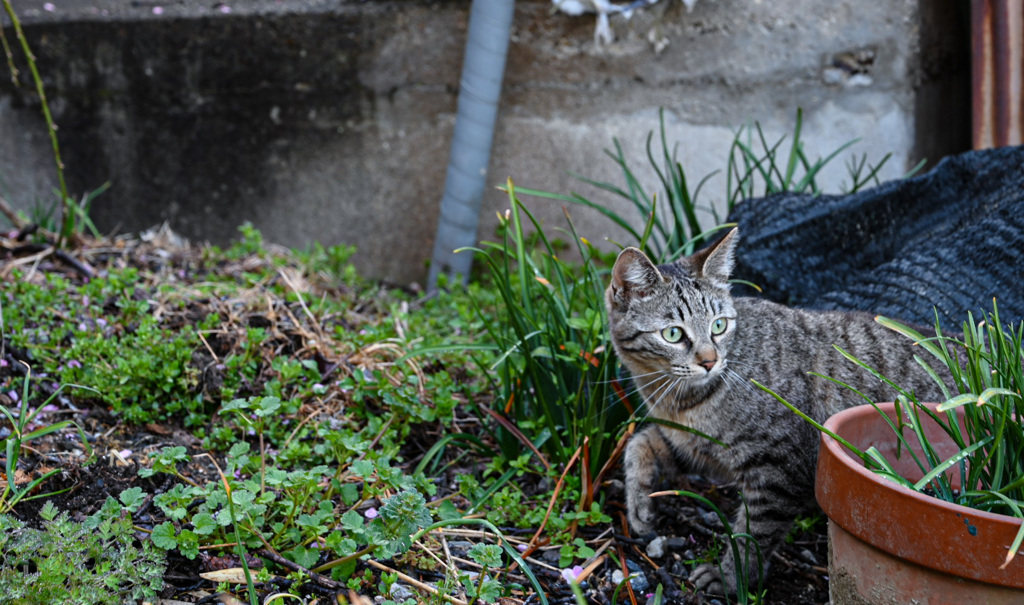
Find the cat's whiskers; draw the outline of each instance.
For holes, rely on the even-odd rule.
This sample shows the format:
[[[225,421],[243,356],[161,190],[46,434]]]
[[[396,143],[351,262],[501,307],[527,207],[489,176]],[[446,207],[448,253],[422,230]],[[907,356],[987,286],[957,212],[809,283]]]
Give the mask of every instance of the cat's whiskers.
[[[643,417],[643,419],[648,418],[665,398],[667,396],[675,391],[686,379],[677,376],[674,380],[667,384],[669,386],[662,391],[660,386],[661,393],[653,403],[649,403],[649,401],[657,392],[652,393],[646,398],[648,401],[647,412]]]
[[[611,401],[606,409],[607,410],[620,403],[623,397],[627,399],[640,392],[645,387],[653,385],[661,381],[671,380],[671,376],[663,371],[655,371],[649,373],[632,376],[629,382],[630,388],[624,390],[618,394],[614,394],[610,396]],[[635,414],[644,408],[647,404],[646,398],[641,397],[641,401],[634,413]],[[642,383],[640,379],[645,378],[655,376],[655,378]],[[654,391],[656,392],[661,389],[663,385]]]
[[[670,373],[662,371],[651,372],[651,373],[635,377],[633,381],[635,388],[633,392],[639,392],[643,389],[651,387],[663,381],[670,380],[672,377]],[[650,378],[652,376],[655,378]]]
[[[657,394],[670,387],[672,379],[670,374],[663,372],[658,372],[656,378],[647,381],[641,384],[638,380],[634,383],[637,385],[635,392],[641,392],[641,402],[637,409],[634,411],[634,415],[639,415],[645,408],[649,408],[652,400]],[[641,390],[650,387],[656,387],[646,395],[642,394]]]
[[[651,390],[645,395],[643,395],[643,405],[641,409],[646,406],[649,410],[652,406],[651,402],[656,397],[660,397],[671,388],[674,381],[673,376],[669,373],[665,372],[661,372],[658,377],[639,386],[638,390],[657,386]]]
[[[594,384],[598,384],[605,385],[617,383],[622,384],[626,382],[631,382],[635,383],[638,379],[657,375],[665,373],[661,370],[656,370],[648,373],[634,375],[628,374],[622,377],[618,377],[603,381],[595,381]]]

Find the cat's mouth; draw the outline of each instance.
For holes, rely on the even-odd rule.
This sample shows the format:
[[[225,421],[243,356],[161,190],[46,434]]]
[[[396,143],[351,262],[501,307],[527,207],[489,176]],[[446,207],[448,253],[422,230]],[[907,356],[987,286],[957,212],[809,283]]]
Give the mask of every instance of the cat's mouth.
[[[674,366],[671,373],[685,380],[684,385],[690,387],[701,387],[714,380],[720,376],[725,370],[725,362],[722,360],[707,368],[702,365],[697,365],[686,367]]]
[[[714,380],[720,376],[723,370],[722,365],[721,364],[717,364],[709,370],[702,368],[698,371],[704,373],[691,380],[692,383],[699,386],[703,386]]]

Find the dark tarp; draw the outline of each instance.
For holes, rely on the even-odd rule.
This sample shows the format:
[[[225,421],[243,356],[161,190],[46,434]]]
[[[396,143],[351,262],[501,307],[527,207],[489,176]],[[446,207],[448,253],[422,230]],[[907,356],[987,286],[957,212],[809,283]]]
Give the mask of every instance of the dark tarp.
[[[759,284],[767,298],[793,306],[820,309],[863,310],[928,326],[935,325],[935,309],[944,328],[959,330],[969,310],[976,316],[992,309],[992,297],[997,298],[1002,324],[1024,320],[1024,146],[966,153],[942,160],[933,170],[919,177],[885,183],[872,189],[845,196],[783,194],[739,203],[728,218],[740,228],[735,277]]]

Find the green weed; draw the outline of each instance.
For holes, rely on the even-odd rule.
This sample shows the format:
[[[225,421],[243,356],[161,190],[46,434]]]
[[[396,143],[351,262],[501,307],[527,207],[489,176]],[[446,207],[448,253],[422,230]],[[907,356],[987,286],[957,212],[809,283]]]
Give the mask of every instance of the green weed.
[[[120,509],[133,510],[139,505],[138,494],[121,495],[132,504],[123,506],[116,501],[83,523],[72,522],[66,510],[59,513],[52,503],[47,503],[40,512],[43,523],[43,530],[33,530],[9,515],[0,515],[0,593],[7,602],[32,603],[117,604],[144,599],[155,599],[163,586],[164,554],[147,540],[136,544],[130,513],[122,515]],[[117,514],[109,514],[112,508],[118,508]]]
[[[38,417],[65,387],[78,388],[86,388],[78,385],[62,385],[56,389],[51,396],[34,408],[30,408],[30,398],[31,368],[25,363],[25,374],[19,408],[13,411],[0,404],[0,411],[11,424],[11,434],[0,442],[4,446],[5,456],[5,480],[3,489],[0,493],[0,514],[11,511],[20,501],[49,496],[50,494],[28,496],[47,479],[61,470],[52,469],[21,487],[16,484],[18,461],[22,448],[32,441],[71,427],[75,428],[89,458],[92,458],[92,451],[85,434],[81,427],[73,421],[67,420],[36,427]]]

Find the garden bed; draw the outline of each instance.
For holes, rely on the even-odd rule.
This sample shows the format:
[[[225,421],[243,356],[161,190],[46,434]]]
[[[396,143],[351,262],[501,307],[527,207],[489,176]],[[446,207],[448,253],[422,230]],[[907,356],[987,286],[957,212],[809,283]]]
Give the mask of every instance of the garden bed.
[[[25,564],[0,569],[0,588],[43,586],[43,582],[117,577],[117,566],[152,565],[159,571],[153,597],[192,603],[226,591],[249,601],[237,548],[241,540],[257,597],[287,591],[309,602],[339,594],[353,603],[376,598],[440,602],[424,585],[445,594],[447,602],[471,602],[474,589],[493,603],[539,603],[537,586],[551,604],[576,600],[564,575],[582,571],[582,592],[588,602],[726,603],[722,596],[696,594],[686,580],[688,570],[714,553],[721,529],[712,510],[685,498],[658,499],[667,519],[659,549],[628,535],[619,470],[613,471],[596,490],[595,508],[578,513],[581,487],[563,467],[546,472],[529,454],[512,461],[499,455],[491,406],[502,407],[488,373],[491,353],[465,348],[412,356],[418,349],[483,340],[482,316],[495,313],[486,282],[472,286],[477,308],[464,291],[427,298],[417,292],[363,281],[347,262],[352,251],[343,247],[290,251],[266,245],[255,230],[243,227],[241,240],[226,250],[189,245],[164,228],[136,238],[79,239],[73,247],[57,256],[38,233],[0,235],[0,278],[4,333],[0,372],[0,404],[16,415],[27,392],[27,410],[40,410],[21,434],[75,422],[23,441],[14,479],[17,488],[60,468],[12,507],[14,489],[0,499],[0,511],[25,524],[16,537],[41,528],[54,534],[55,511],[94,531],[112,558],[68,560],[64,570],[44,570],[23,545],[0,542],[6,560],[21,551]],[[771,562],[764,603],[819,604],[828,602],[825,523],[806,518]],[[688,487],[730,513],[739,505],[735,490],[692,476]],[[127,579],[108,584],[112,602],[124,602],[133,588]],[[614,583],[623,567],[636,574],[631,587]],[[15,427],[3,420],[0,438],[13,439]],[[127,539],[109,538],[125,522]]]

